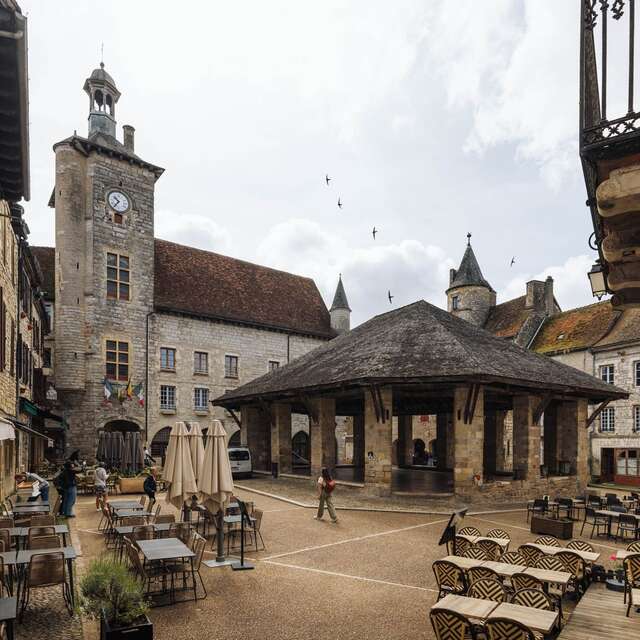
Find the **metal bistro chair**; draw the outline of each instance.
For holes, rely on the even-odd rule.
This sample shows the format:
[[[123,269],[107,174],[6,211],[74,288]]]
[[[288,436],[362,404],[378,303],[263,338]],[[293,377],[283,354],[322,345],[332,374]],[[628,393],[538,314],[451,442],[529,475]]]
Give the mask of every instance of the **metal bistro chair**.
[[[542,536],[538,538],[533,543],[546,546],[559,547],[561,546],[556,537],[546,535],[548,536]]]
[[[518,565],[526,566],[526,560],[519,551],[506,551],[501,557],[500,561],[507,564]]]
[[[57,535],[47,535],[43,536],[36,536],[31,539],[29,543],[29,550],[36,550],[54,549],[61,548],[61,544],[60,539]]]
[[[472,543],[467,539],[459,535],[455,535],[455,551],[456,551],[455,555],[461,555],[468,549],[472,546]]]
[[[595,552],[594,547],[589,543],[585,541],[579,540],[571,540],[566,546],[567,549],[588,552]]]
[[[507,601],[507,596],[505,588],[499,580],[491,579],[481,579],[471,585],[468,592],[469,597],[493,601],[493,602],[502,603]]]
[[[484,561],[489,560],[489,558],[484,550],[476,545],[471,545],[464,553],[460,554],[463,557]]]
[[[621,538],[624,542],[626,534],[630,534],[636,541],[640,536],[640,521],[632,514],[621,513],[618,519],[618,523],[616,537]]]
[[[0,529],[10,529],[14,527],[14,522],[13,517],[5,516],[1,517],[0,518]]]
[[[62,551],[49,553],[37,554],[32,555],[23,582],[20,604],[19,618],[22,623],[25,610],[29,604],[32,590],[45,587],[61,586],[63,598],[71,616],[73,613],[70,590],[67,582],[64,555]]]
[[[462,595],[467,591],[466,582],[463,570],[456,565],[446,560],[435,560],[432,566],[437,585],[439,589],[437,599],[438,601],[444,596],[449,594]]]
[[[526,544],[521,545],[518,550],[520,554],[525,560],[526,566],[535,566],[537,561],[540,556],[544,555],[542,551],[538,548],[530,544]]]
[[[502,539],[511,540],[510,536],[507,532],[503,530],[498,528],[494,528],[487,532],[486,537],[491,538],[495,538]]]
[[[8,572],[5,572],[4,561],[2,557],[0,557],[0,597],[2,597],[4,591],[6,591],[7,596],[12,596],[12,576],[8,575]]]
[[[591,525],[591,533],[590,538],[593,538],[594,534],[601,535],[600,530],[602,529],[605,535],[607,533],[609,526],[609,519],[607,515],[597,514],[595,509],[589,506],[585,507],[585,514],[580,533],[581,536],[586,525]]]
[[[481,534],[480,530],[475,527],[471,526],[466,526],[461,529],[457,532],[459,536],[460,535],[475,536],[480,536]]]
[[[527,503],[527,522],[529,522],[530,517],[535,514],[544,515],[548,510],[548,503],[546,500],[539,498],[535,498],[532,503]]]
[[[638,541],[632,543],[628,545],[626,550],[629,551],[636,553],[640,553],[640,541]]]
[[[143,507],[144,507],[146,503],[147,497],[146,495],[142,495],[139,500],[139,504]]]
[[[534,632],[522,623],[506,618],[495,618],[487,620],[485,624],[488,640],[535,640]]]
[[[498,543],[493,540],[479,540],[476,544],[477,547],[484,551],[486,556],[488,560],[495,561],[499,561],[502,555],[502,548],[499,543]]]
[[[0,547],[2,550],[2,552],[7,552],[11,550],[11,537],[9,529],[4,528],[0,530]]]
[[[585,592],[587,585],[587,573],[585,567],[585,561],[576,553],[570,550],[566,550],[558,553],[556,557],[561,560],[565,568],[565,571],[572,574],[572,578],[568,586],[573,588],[579,598]]]
[[[456,612],[444,609],[432,609],[430,612],[430,621],[437,640],[468,640],[470,637],[475,639],[475,632],[471,623],[465,616]]]
[[[634,553],[634,554],[627,556],[623,561],[625,583],[624,588],[624,597],[623,602],[626,603],[628,596],[629,602],[626,615],[628,616],[632,605],[632,589],[636,589],[640,588],[640,553]]]
[[[138,525],[134,526],[131,534],[129,534],[129,538],[134,544],[141,540],[153,540],[155,537],[155,529],[154,525]]]
[[[511,599],[511,603],[522,606],[544,610],[554,610],[554,605],[552,599],[544,592],[538,589],[522,589],[515,592]]]
[[[565,565],[561,559],[556,556],[544,555],[537,560],[536,568],[552,571],[566,572]],[[562,601],[566,591],[566,587],[562,585],[549,584],[545,590],[545,591],[556,603],[559,613],[560,620],[563,618]]]
[[[142,583],[145,595],[149,597],[166,593],[166,583],[167,579],[170,575],[166,569],[164,563],[158,563],[144,564],[141,559],[138,551],[131,541],[127,540],[125,543],[125,547],[130,566],[133,572]],[[170,592],[173,601],[173,584],[172,582]],[[154,585],[161,585],[154,590]]]
[[[37,527],[30,527],[28,531],[27,542],[27,548],[31,548],[31,542],[34,537],[49,536],[55,536],[56,534],[54,526],[41,526]]]
[[[511,576],[511,582],[515,591],[519,591],[525,589],[536,589],[545,592],[545,583],[541,580],[535,577],[525,573],[516,573]]]
[[[56,522],[55,515],[51,514],[46,515],[33,515],[31,519],[31,527],[38,526],[55,526]]]
[[[170,525],[169,531],[167,537],[172,538],[177,538],[185,544],[188,545],[190,541],[191,537],[191,527],[190,523],[184,522],[178,522]]]
[[[558,515],[560,516],[563,511],[568,519],[573,519],[574,511],[573,500],[570,498],[557,498],[558,506]]]
[[[492,569],[487,567],[482,566],[478,566],[469,568],[466,573],[469,586],[480,580],[495,580],[499,582],[502,581],[498,573]]]

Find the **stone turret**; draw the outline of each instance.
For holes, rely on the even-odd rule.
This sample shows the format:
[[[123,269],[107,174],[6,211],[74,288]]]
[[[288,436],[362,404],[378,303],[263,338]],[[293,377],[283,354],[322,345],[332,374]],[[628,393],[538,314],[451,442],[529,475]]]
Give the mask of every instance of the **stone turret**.
[[[330,307],[331,327],[339,334],[350,331],[350,318],[351,310],[349,306],[346,294],[340,274],[338,283],[331,308]]]
[[[496,294],[492,287],[484,278],[470,243],[471,234],[467,234],[467,246],[458,270],[451,269],[449,287],[446,292],[448,300],[448,311],[453,314],[477,326],[484,326],[490,311],[496,304]]]
[[[115,106],[121,95],[117,88],[113,79],[104,69],[104,64],[102,61],[99,68],[94,69],[89,77],[85,81],[83,89],[90,97],[90,108],[88,133],[89,137],[98,132],[107,134],[115,138],[116,134]]]

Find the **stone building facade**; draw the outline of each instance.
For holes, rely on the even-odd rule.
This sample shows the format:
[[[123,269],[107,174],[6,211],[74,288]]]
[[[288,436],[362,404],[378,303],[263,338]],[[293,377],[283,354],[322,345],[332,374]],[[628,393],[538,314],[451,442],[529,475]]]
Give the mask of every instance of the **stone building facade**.
[[[56,248],[36,247],[41,264],[47,266],[44,278],[50,285],[45,302],[53,312],[53,330],[46,341],[57,402],[67,424],[67,450],[79,449],[82,457],[93,460],[100,430],[140,430],[156,455],[161,455],[175,421],[198,422],[206,430],[214,417],[222,420],[230,439],[237,430],[236,416],[211,406],[213,398],[295,358],[349,328],[350,311],[341,279],[330,312],[312,280],[216,254],[154,238],[154,187],[164,170],[135,154],[134,128],[125,124],[123,143],[116,139],[115,109],[121,94],[102,64],[84,83],[90,104],[88,137],[74,135],[55,144],[56,180],[50,203],[56,211]],[[290,438],[309,431],[306,417],[292,420]]]

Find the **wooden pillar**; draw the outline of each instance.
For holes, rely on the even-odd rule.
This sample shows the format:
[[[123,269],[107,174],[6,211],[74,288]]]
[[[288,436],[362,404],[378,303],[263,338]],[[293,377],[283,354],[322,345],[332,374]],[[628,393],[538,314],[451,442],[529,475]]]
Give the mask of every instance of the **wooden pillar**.
[[[409,415],[398,416],[398,466],[410,466],[413,462],[413,417]]]
[[[558,406],[555,402],[550,404],[544,411],[543,426],[543,444],[544,458],[542,463],[547,469],[549,475],[558,475]]]
[[[495,476],[497,465],[497,448],[496,444],[497,438],[497,413],[494,411],[485,412],[484,425],[483,461],[484,470],[487,475]]]
[[[540,478],[540,442],[541,430],[539,424],[533,424],[533,413],[540,401],[540,397],[529,395],[519,395],[514,397],[513,404],[513,467],[518,479],[525,480],[534,480]]]
[[[450,441],[449,430],[450,414],[440,412],[436,415],[436,445],[437,467],[440,471],[449,468],[449,458],[448,453]]]
[[[335,400],[331,398],[317,398],[312,400],[316,416],[310,416],[311,467],[312,478],[320,475],[322,467],[327,467],[332,471],[336,463],[335,456]]]
[[[588,434],[587,422],[588,416],[588,402],[586,398],[577,399],[576,406],[577,449],[576,452],[576,465],[577,477],[580,491],[585,489],[590,479],[589,459],[590,451],[590,442]]]
[[[589,450],[588,431],[586,427],[587,413],[587,402],[584,398],[570,402],[563,402],[558,405],[557,421],[558,455],[560,461],[569,463],[569,473],[577,475],[580,483],[585,485],[589,478],[588,461]]]
[[[484,403],[484,389],[480,386],[475,393],[470,385],[460,385],[455,388],[454,397],[453,425],[455,442],[454,455],[454,492],[459,493],[466,493],[483,481]],[[471,415],[474,399],[475,395],[475,406]],[[465,422],[465,413],[467,418]]]
[[[505,445],[505,423],[506,411],[501,410],[495,412],[495,471],[504,471],[508,468],[506,464],[506,459],[507,455]]]
[[[364,414],[362,414],[353,416],[353,466],[364,470],[365,462],[365,441],[364,418]]]
[[[374,492],[380,495],[389,495],[391,491],[392,471],[392,404],[393,400],[392,387],[381,387],[375,397],[369,389],[365,389],[365,412],[364,419],[365,441],[365,485]]]
[[[242,427],[245,431],[246,442],[251,454],[253,466],[256,470],[270,471],[271,450],[270,435],[270,418],[269,411],[253,407],[243,407],[241,413],[241,421]]]
[[[291,473],[292,468],[291,419],[291,406],[287,404],[275,403],[272,407],[271,448],[271,463],[278,463],[278,473]]]

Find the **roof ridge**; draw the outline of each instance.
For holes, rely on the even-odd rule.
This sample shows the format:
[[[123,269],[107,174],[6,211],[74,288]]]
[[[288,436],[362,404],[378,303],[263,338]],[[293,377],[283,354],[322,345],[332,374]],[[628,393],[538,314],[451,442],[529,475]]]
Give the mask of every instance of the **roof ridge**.
[[[601,306],[605,306],[610,303],[610,300],[603,300],[605,301],[600,301],[586,305],[569,309],[552,314],[547,318],[554,319],[558,317],[572,313],[581,311],[587,309],[591,307]]]

